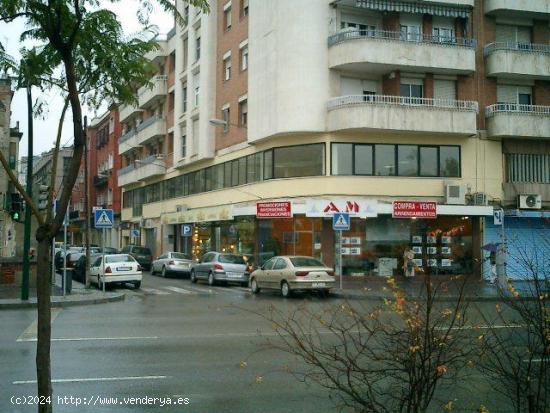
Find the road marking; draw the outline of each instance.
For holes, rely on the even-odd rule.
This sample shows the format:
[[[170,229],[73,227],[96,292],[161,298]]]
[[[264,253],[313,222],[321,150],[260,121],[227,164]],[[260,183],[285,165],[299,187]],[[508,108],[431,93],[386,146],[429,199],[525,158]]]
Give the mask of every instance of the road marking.
[[[523,328],[526,326],[522,325],[518,325],[512,324],[514,325],[501,325],[489,326],[485,325],[477,326],[457,326],[450,328],[451,331],[452,330],[477,330],[500,329],[506,329]],[[449,328],[450,327],[435,327],[434,330],[439,331],[444,331],[448,330]]]
[[[37,341],[37,327],[38,319],[35,319],[23,333],[17,338],[16,342],[29,341]],[[51,308],[51,325],[58,316],[62,310],[61,308]]]
[[[169,295],[170,293],[168,292],[152,288],[147,288],[141,287],[141,290],[145,293],[151,295]]]
[[[184,294],[189,294],[193,295],[197,294],[196,292],[173,286],[163,286],[162,288],[168,289],[168,290],[179,293]]]
[[[128,340],[156,340],[161,338],[157,336],[145,336],[143,337],[87,337],[65,338],[52,338],[51,341],[53,342],[58,341],[56,342],[71,341],[105,341]],[[38,340],[35,338],[30,338],[28,339],[22,339],[16,341],[25,342],[35,342]]]
[[[125,377],[111,377],[89,378],[84,378],[62,379],[52,379],[51,382],[54,383],[61,383],[84,382],[96,382],[119,381],[142,380],[155,380],[166,379],[170,376],[129,376]],[[27,380],[25,381],[13,381],[12,384],[14,385],[35,384],[38,382],[35,380]]]

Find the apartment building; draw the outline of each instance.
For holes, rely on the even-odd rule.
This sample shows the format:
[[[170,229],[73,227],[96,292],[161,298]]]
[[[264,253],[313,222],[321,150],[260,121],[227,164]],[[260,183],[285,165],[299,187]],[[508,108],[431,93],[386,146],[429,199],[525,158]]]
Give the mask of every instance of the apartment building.
[[[419,266],[438,273],[479,274],[483,244],[497,236],[493,221],[493,206],[516,209],[519,194],[541,194],[541,207],[550,208],[547,158],[550,133],[549,11],[546,2],[532,2],[530,6],[507,0],[463,0],[459,1],[327,0],[227,0],[213,1],[208,16],[187,5],[180,5],[187,24],[172,31],[157,53],[149,57],[159,66],[151,85],[138,91],[138,107],[120,107],[124,134],[118,143],[123,162],[119,183],[123,190],[122,220],[140,232],[141,240],[131,240],[129,230],[123,242],[141,242],[159,253],[170,250],[184,251],[197,259],[208,250],[240,252],[259,263],[276,254],[309,254],[342,269],[344,275],[391,274],[399,271],[404,250],[413,248]],[[432,219],[399,218],[393,201],[408,201],[425,209],[432,202],[438,203]],[[340,235],[332,229],[332,217],[336,211],[351,213],[351,228]],[[141,133],[159,121],[158,132]],[[541,210],[533,219],[544,229]],[[525,165],[525,156],[537,159]],[[341,242],[342,260],[336,246]]]

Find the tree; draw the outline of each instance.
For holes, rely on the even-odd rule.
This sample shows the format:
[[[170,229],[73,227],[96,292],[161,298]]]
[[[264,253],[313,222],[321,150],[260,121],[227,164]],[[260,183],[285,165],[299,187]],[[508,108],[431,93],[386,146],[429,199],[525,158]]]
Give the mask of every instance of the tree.
[[[327,306],[323,309],[301,306],[289,315],[272,307],[267,315],[258,313],[270,322],[277,334],[277,339],[268,342],[270,348],[279,350],[296,357],[304,369],[288,368],[300,380],[313,382],[330,391],[339,405],[357,412],[390,413],[423,413],[433,409],[437,395],[443,389],[452,387],[470,370],[464,367],[472,364],[472,359],[477,353],[476,347],[470,345],[471,336],[465,327],[467,323],[466,313],[468,306],[464,299],[465,280],[459,278],[455,299],[449,302],[435,303],[444,290],[451,286],[442,281],[434,285],[427,274],[421,296],[410,297],[389,278],[388,283],[394,298],[373,307],[362,301]]]
[[[124,39],[118,18],[111,12],[101,7],[97,0],[0,0],[0,21],[9,23],[17,19],[23,19],[29,29],[23,33],[22,39],[31,40],[36,44],[26,55],[26,63],[19,67],[18,86],[59,87],[64,91],[72,113],[73,133],[73,154],[59,200],[59,208],[56,214],[52,212],[53,193],[50,193],[46,215],[42,215],[33,201],[18,182],[1,154],[0,159],[15,187],[19,191],[38,222],[38,228],[35,235],[37,242],[37,305],[38,317],[36,365],[37,369],[38,395],[51,399],[50,340],[51,336],[49,272],[50,248],[51,242],[61,227],[79,170],[85,142],[83,126],[82,104],[100,105],[105,100],[122,103],[135,103],[134,88],[147,82],[150,68],[144,57],[145,52],[155,47],[153,40],[136,37]],[[138,16],[144,27],[148,29],[148,18],[152,5],[151,0],[137,0],[141,6]],[[0,54],[0,68],[12,71],[17,69],[2,47]],[[171,0],[156,0],[164,9],[174,13],[178,22],[183,20]],[[208,10],[207,0],[187,0],[192,4]],[[38,405],[39,412],[52,412],[52,404]]]

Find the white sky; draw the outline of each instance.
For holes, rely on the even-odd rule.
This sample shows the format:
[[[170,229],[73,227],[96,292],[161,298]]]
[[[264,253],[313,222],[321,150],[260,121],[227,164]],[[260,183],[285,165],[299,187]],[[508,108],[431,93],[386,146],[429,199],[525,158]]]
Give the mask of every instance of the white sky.
[[[59,94],[39,95],[38,90],[33,88],[33,99],[40,98],[48,103],[44,119],[34,119],[34,142],[33,153],[36,155],[53,148],[63,101]],[[23,133],[19,151],[19,157],[27,155],[27,116],[26,93],[25,89],[16,91],[12,104],[12,112],[11,123],[13,127],[19,121],[20,129]],[[140,27],[136,17],[139,2],[132,0],[122,0],[116,4],[109,3],[108,8],[112,10],[117,14],[126,34],[137,32]],[[0,23],[0,40],[10,55],[18,60],[20,47],[19,37],[24,28],[23,20],[17,20],[9,24]],[[173,16],[168,15],[158,7],[151,15],[150,23],[157,25],[160,34],[166,34],[173,26]],[[72,115],[68,109],[63,129],[62,144],[72,144]],[[100,115],[102,113],[84,112],[88,117],[88,124],[95,115]]]

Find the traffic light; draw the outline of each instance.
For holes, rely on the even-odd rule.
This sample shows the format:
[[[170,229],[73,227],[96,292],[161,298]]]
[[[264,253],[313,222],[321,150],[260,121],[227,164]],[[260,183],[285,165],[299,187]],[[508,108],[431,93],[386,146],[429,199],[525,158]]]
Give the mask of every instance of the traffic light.
[[[9,211],[11,219],[16,222],[22,222],[24,214],[24,203],[19,193],[14,193],[10,194],[11,199],[9,207]]]
[[[49,186],[40,184],[39,186],[38,203],[38,209],[41,210],[45,210],[47,207]]]

